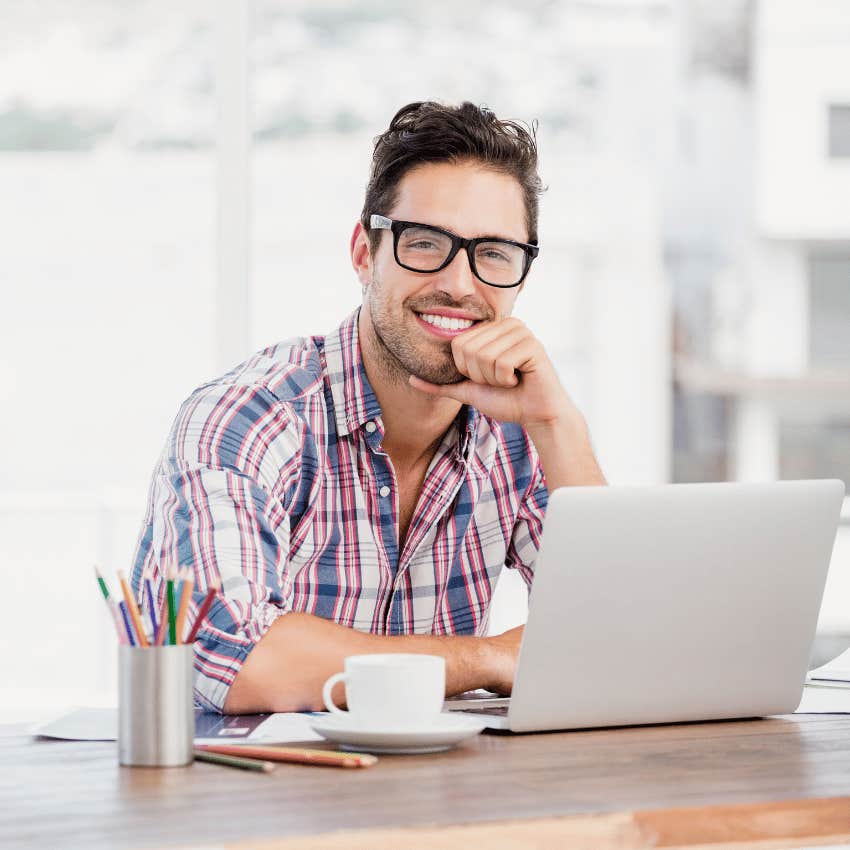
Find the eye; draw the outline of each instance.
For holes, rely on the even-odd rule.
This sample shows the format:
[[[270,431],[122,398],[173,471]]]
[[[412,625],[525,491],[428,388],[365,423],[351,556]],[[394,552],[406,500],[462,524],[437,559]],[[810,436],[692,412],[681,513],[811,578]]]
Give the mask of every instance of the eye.
[[[480,245],[476,255],[480,261],[495,264],[510,264],[512,261],[510,256],[500,248],[493,245]]]

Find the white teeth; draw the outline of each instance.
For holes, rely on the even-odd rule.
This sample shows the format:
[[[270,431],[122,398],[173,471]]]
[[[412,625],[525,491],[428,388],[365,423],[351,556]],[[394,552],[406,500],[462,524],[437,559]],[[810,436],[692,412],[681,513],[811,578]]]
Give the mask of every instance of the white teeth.
[[[431,324],[446,330],[457,330],[469,328],[474,324],[474,320],[469,320],[456,318],[452,318],[430,314],[420,314],[420,318]]]

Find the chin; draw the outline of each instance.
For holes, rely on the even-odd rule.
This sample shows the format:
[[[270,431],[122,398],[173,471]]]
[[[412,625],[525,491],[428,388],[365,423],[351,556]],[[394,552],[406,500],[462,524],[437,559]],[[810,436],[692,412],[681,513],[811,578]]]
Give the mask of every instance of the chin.
[[[443,367],[436,367],[432,369],[424,369],[420,366],[417,370],[410,372],[416,377],[433,384],[440,385],[448,385],[460,383],[464,380],[464,375],[460,374],[452,362],[452,365],[447,364]]]

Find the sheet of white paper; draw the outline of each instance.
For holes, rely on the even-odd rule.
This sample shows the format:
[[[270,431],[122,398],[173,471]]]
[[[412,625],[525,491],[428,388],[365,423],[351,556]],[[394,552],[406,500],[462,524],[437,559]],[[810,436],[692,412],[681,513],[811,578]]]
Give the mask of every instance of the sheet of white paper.
[[[117,734],[117,708],[82,708],[60,717],[34,730],[33,734],[38,736],[69,740],[95,741],[100,740],[116,740]]]
[[[850,682],[850,647],[836,658],[824,665],[809,672],[808,678],[813,679],[821,679]]]
[[[300,741],[312,741],[323,740],[322,736],[312,730],[311,725],[322,714],[278,713],[270,715],[249,737],[251,742],[260,741],[267,743],[286,743]]]
[[[808,677],[806,678],[806,684],[818,687],[824,687],[840,689],[850,690],[850,681],[832,680]]]
[[[99,741],[117,740],[117,708],[82,708],[58,718],[34,730],[33,735],[66,740]],[[233,744],[262,742],[267,744],[322,740],[310,727],[314,715],[295,713],[271,714],[246,736],[238,737],[232,734],[221,734],[216,738],[197,737],[194,743],[215,744]]]
[[[795,713],[800,714],[850,714],[850,689],[827,687],[814,687],[808,686],[804,688],[801,702]]]

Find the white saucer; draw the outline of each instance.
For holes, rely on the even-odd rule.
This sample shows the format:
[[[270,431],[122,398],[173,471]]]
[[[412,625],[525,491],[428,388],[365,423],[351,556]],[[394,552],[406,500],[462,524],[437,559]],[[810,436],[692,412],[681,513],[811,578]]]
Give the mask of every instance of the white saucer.
[[[343,749],[391,754],[417,754],[438,752],[447,750],[464,740],[479,733],[485,728],[485,724],[476,718],[464,717],[443,712],[434,723],[413,729],[396,730],[378,729],[355,725],[346,718],[326,715],[316,719],[312,724],[313,731],[341,745]]]

